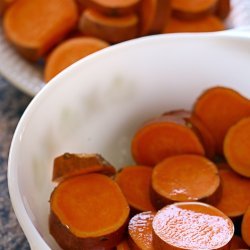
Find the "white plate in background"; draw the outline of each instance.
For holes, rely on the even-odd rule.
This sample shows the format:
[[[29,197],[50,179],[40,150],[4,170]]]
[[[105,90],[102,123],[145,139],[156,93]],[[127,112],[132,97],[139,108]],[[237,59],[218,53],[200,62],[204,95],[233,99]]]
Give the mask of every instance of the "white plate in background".
[[[35,96],[45,85],[42,76],[42,68],[35,65],[25,60],[18,54],[16,52],[9,43],[5,40],[3,32],[1,25],[0,26],[0,74],[8,80],[12,84],[19,89],[25,93],[31,96]],[[237,28],[250,25],[250,0],[231,0],[232,10],[226,22],[227,26],[231,28]]]

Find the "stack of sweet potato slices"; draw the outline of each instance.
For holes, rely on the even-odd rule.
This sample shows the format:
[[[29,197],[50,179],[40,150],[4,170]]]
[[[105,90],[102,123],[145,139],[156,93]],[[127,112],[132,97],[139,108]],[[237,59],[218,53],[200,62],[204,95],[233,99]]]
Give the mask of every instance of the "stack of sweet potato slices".
[[[250,100],[231,88],[227,87],[216,86],[206,90],[197,97],[191,111],[181,110],[173,110],[165,112],[154,118],[145,122],[136,130],[131,142],[131,151],[135,164],[123,167],[118,171],[99,154],[76,154],[66,153],[55,158],[53,170],[53,178],[58,184],[51,196],[50,231],[60,246],[66,249],[114,249],[143,249],[147,250],[162,249],[226,249],[230,250],[250,247],[250,177],[249,173],[250,123]],[[101,224],[97,220],[104,220]]]
[[[48,1],[40,0],[0,0],[0,14],[2,17],[4,32],[7,39],[25,59],[35,62],[44,62],[44,81],[48,82],[55,76],[64,69],[80,59],[88,55],[104,48],[110,45],[143,36],[154,34],[180,32],[202,32],[217,31],[225,29],[223,21],[230,13],[230,0],[116,0],[52,0]]]

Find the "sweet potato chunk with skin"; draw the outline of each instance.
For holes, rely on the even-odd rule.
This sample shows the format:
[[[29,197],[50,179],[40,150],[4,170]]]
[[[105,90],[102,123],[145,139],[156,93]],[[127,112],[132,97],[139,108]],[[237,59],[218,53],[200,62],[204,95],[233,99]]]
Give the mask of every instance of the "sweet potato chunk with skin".
[[[213,136],[215,141],[216,147],[216,153],[223,155],[223,144],[225,136],[229,128],[241,119],[245,117],[250,116],[250,101],[235,90],[225,87],[219,87],[214,87],[207,90],[200,95],[196,101],[193,110],[194,114],[198,116],[206,127],[207,127]]]
[[[154,211],[155,209],[151,202],[150,195],[150,191],[152,171],[152,167],[142,166],[130,166],[124,168],[118,173],[116,177],[116,181],[120,187],[124,194],[130,206],[135,212],[150,211]]]
[[[100,173],[105,175],[110,176],[114,175],[116,172],[115,168],[99,154],[80,154],[64,153],[64,154],[57,157],[54,160],[53,175],[52,180],[58,182],[70,177],[78,175],[94,173]]]
[[[153,225],[153,242],[156,250],[165,249],[177,250],[204,249],[228,250],[230,246],[230,242],[234,233],[234,226],[231,220],[219,210],[212,206],[201,202],[180,202],[165,207],[157,212],[153,220],[152,227]]]
[[[176,155],[185,154],[194,154],[203,155],[205,154],[203,145],[202,144],[198,137],[192,129],[188,127],[185,121],[175,116],[167,116],[163,115],[152,120],[144,124],[135,134],[132,140],[131,146],[131,150],[133,157],[137,164],[143,165],[154,166],[165,158]]]
[[[135,38],[138,36],[138,18],[136,14],[132,13],[125,16],[106,16],[100,13],[93,9],[87,8],[82,14],[79,23],[79,29],[84,35],[98,37],[96,38],[102,39],[110,43],[116,43]]]
[[[154,167],[152,177],[152,200],[155,207],[160,208],[173,202],[190,201],[205,201],[209,203],[215,203],[219,197],[220,193],[220,179],[218,174],[218,170],[215,164],[204,157],[196,155],[180,155],[167,158]]]
[[[93,53],[105,48],[110,45],[103,40],[92,37],[73,37],[75,38],[68,39],[64,41],[57,46],[53,50],[49,55],[46,61],[45,65],[44,74],[44,79],[46,83],[63,70],[74,63],[83,58]]]
[[[179,124],[182,124],[192,129],[192,131],[196,134],[203,146],[205,150],[205,153],[208,158],[213,159],[215,155],[215,144],[213,136],[200,119],[196,115],[191,112],[187,110],[172,110],[174,111],[167,112],[163,114],[164,119],[175,122]]]
[[[54,190],[51,195],[50,204],[50,218],[49,222],[50,232],[63,249],[110,249],[116,246],[122,239],[127,225],[129,213],[129,207],[125,198],[116,182],[106,176],[99,174],[89,174],[70,178],[60,183]]]
[[[67,33],[73,29],[77,22],[78,18],[78,12],[76,3],[72,0],[52,0],[48,1],[40,0],[18,0],[9,7],[4,16],[3,23],[4,32],[7,38],[25,58],[32,60],[36,60],[42,56],[51,48],[61,40]]]
[[[244,118],[232,126],[228,131],[228,132],[225,137],[224,144],[224,154],[227,161],[233,170],[239,174],[244,176],[246,177],[250,177],[250,156],[249,152],[250,144],[250,117],[246,118]]]
[[[223,170],[219,170],[220,180],[221,178],[222,191],[220,199],[218,201],[215,206],[223,212],[232,219],[236,219],[244,214],[250,204],[250,197],[249,193],[250,189],[250,180],[247,178],[241,176],[229,169],[225,169]]]

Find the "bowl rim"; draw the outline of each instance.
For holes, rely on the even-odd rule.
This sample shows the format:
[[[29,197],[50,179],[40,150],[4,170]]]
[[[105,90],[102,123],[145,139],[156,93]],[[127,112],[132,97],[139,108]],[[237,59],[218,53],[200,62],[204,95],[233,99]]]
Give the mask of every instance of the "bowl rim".
[[[64,78],[70,75],[71,72],[80,68],[84,68],[85,65],[95,60],[97,60],[100,55],[107,56],[117,50],[123,49],[129,49],[132,47],[139,46],[146,43],[158,43],[164,40],[183,39],[191,39],[194,41],[197,39],[231,39],[235,39],[240,41],[245,40],[250,40],[250,32],[233,30],[205,33],[182,33],[153,35],[134,39],[111,46],[88,56],[75,63],[60,73],[47,84],[31,101],[25,110],[16,127],[11,143],[9,152],[7,176],[8,180],[8,186],[12,207],[19,223],[30,245],[31,249],[41,249],[47,250],[51,249],[33,224],[32,221],[27,212],[19,189],[17,171],[16,172],[15,156],[18,149],[19,141],[21,141],[22,134],[31,115],[36,107],[43,104],[42,103],[43,98],[49,93],[53,93],[53,89],[57,87],[59,82]]]

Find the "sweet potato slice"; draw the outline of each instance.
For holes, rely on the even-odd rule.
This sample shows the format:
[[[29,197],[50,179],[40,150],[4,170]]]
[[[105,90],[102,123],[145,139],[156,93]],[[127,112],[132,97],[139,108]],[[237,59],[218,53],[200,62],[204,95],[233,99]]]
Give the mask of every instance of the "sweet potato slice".
[[[180,201],[204,201],[210,203],[215,203],[219,197],[220,193],[220,179],[216,165],[212,162],[204,157],[196,155],[180,155],[167,158],[154,167],[152,177],[152,201],[156,208],[161,208],[165,205]]]
[[[218,0],[172,0],[172,3],[173,15],[179,18],[186,19],[198,19],[210,14],[214,13],[215,10],[217,5]]]
[[[225,30],[225,26],[221,20],[215,16],[210,15],[196,20],[184,20],[177,18],[173,16],[170,19],[167,23],[163,30],[163,33],[168,33],[189,32],[212,32]]]
[[[150,195],[151,178],[152,174],[152,168],[145,166],[132,166],[123,168],[116,176],[116,181],[120,187],[130,206],[132,211],[136,212],[149,211],[154,211],[155,209],[151,202]]]
[[[250,246],[250,206],[249,206],[243,217],[243,218],[241,226],[241,231],[242,237],[244,241],[248,246],[249,248]]]
[[[132,249],[154,250],[153,243],[152,227],[152,223],[155,213],[151,211],[146,211],[148,212],[143,212],[138,214],[131,218],[129,222],[128,228],[130,243],[132,247]]]
[[[232,89],[224,87],[214,87],[205,91],[197,100],[194,106],[194,114],[198,116],[206,127],[210,130],[214,138],[216,146],[216,153],[223,155],[223,146],[224,138],[229,128],[235,123],[244,117],[250,116],[250,102],[247,98],[243,97],[240,93]]]
[[[59,245],[64,249],[110,249],[116,246],[122,239],[127,225],[129,213],[129,207],[126,200],[119,187],[113,180],[106,176],[99,174],[89,174],[70,178],[60,183],[54,190],[51,195],[50,204],[51,212],[50,210],[49,226],[51,235],[55,238]]]
[[[250,177],[250,156],[249,152],[250,142],[250,117],[246,118],[243,118],[229,129],[224,141],[224,154],[227,161],[234,171],[235,171],[241,175],[248,177]]]
[[[138,36],[138,18],[136,14],[129,14],[125,16],[106,16],[99,12],[94,9],[87,8],[82,14],[79,23],[79,29],[83,34],[96,37],[102,39],[111,43],[116,43],[131,39],[132,39]]]
[[[63,153],[65,154],[59,156],[54,159],[53,173],[52,180],[58,182],[59,182],[67,178],[77,175],[87,174],[94,173],[100,173],[105,175],[110,176],[114,175],[116,173],[116,169],[107,161],[100,155],[98,154],[81,154]]]
[[[234,220],[242,216],[246,212],[247,208],[250,204],[250,197],[249,193],[250,189],[250,180],[237,174],[231,170],[227,169],[229,170],[223,169],[225,170],[219,170],[219,173],[221,181],[222,189],[222,193],[220,198],[216,204],[215,206],[223,212],[232,219]]]
[[[31,60],[36,60],[43,55],[53,46],[57,43],[76,25],[78,18],[78,12],[76,4],[74,0],[52,0],[48,1],[40,0],[18,0],[8,8],[4,16],[3,25],[5,34],[7,38],[17,49],[22,55]]]
[[[231,241],[230,246],[230,250],[243,249],[247,249],[248,247],[247,245],[241,237],[237,235],[234,235]]]
[[[153,220],[152,226],[153,228],[153,243],[156,250],[165,249],[177,250],[182,249],[208,249],[212,250],[215,249],[224,250],[229,249],[229,245],[234,233],[234,226],[231,220],[219,210],[212,206],[201,202],[180,202],[165,207],[157,212]]]
[[[186,121],[179,117],[163,115],[152,120],[146,123],[138,129],[134,136],[132,140],[131,147],[131,151],[134,159],[138,164],[150,166],[154,166],[165,158],[175,155],[186,154],[196,154],[203,155],[205,154],[203,145],[196,134],[191,128],[187,126]]]
[[[87,6],[95,9],[106,15],[113,16],[117,16],[124,15],[135,12],[137,8],[140,1],[141,0],[77,0],[85,6]]]
[[[189,111],[185,110],[174,110],[169,112],[165,112],[163,115],[164,118],[167,119],[175,121],[180,124],[184,124],[185,125],[193,130],[200,140],[205,150],[205,153],[208,158],[213,159],[215,155],[215,143],[212,135],[210,132],[202,122],[196,115]]]
[[[231,8],[231,4],[230,0],[218,0],[218,2],[216,8],[215,14],[221,19],[223,20],[229,15]]]
[[[58,45],[51,53],[46,61],[44,72],[44,79],[46,83],[50,80],[64,69],[79,60],[95,52],[105,48],[109,46],[108,43],[100,39],[89,37],[77,37],[66,40]]]

